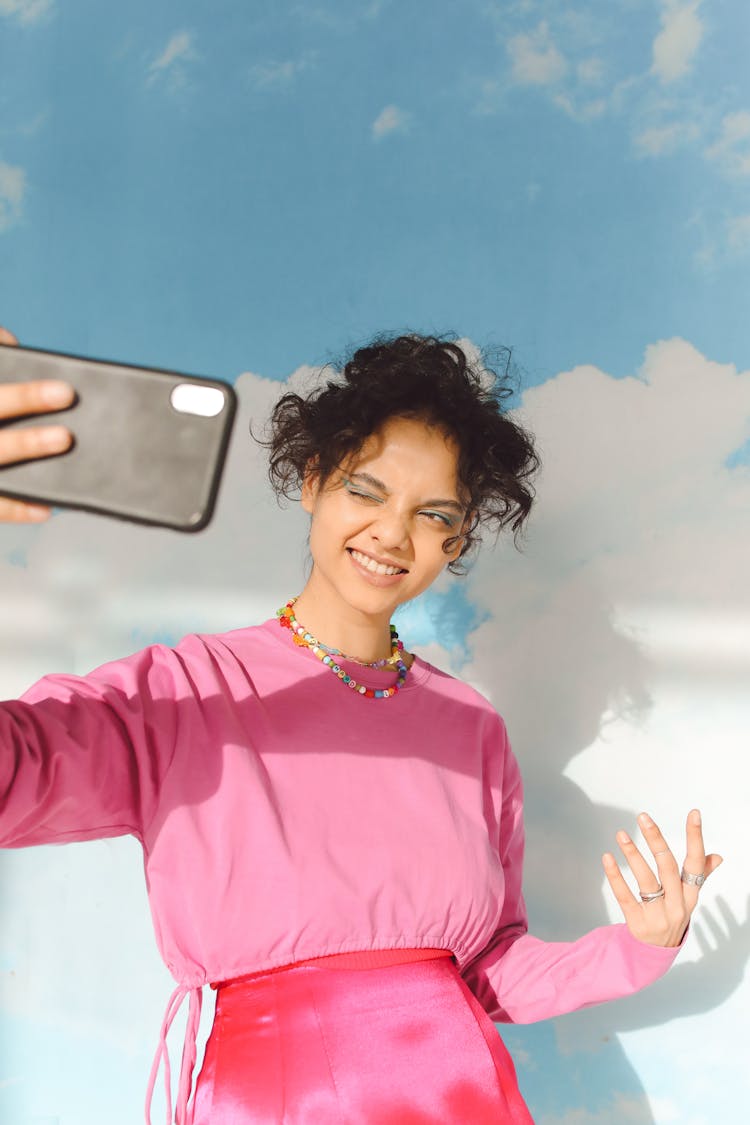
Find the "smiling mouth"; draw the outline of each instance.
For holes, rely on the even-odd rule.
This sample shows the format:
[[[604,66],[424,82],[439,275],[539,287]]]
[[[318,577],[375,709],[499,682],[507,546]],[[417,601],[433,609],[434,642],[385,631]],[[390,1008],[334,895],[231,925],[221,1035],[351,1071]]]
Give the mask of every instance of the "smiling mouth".
[[[400,574],[408,573],[408,571],[400,567],[379,563],[369,556],[353,548],[347,548],[351,556],[358,564],[374,574],[389,576]]]

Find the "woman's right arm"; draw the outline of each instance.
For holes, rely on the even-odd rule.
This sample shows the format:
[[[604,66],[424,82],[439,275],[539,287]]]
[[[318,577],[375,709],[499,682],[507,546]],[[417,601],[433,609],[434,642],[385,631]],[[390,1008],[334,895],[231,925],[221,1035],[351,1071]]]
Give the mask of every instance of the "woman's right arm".
[[[200,706],[193,689],[194,673],[189,656],[161,645],[154,645],[123,659],[113,661],[83,676],[60,674],[43,677],[18,699],[0,703],[0,847],[17,847],[111,837],[130,833],[140,838],[158,810],[163,782],[170,769],[178,743],[178,731],[190,726]]]
[[[121,661],[112,662],[86,676],[54,675],[40,680],[19,699],[0,703],[0,848],[114,836],[130,832],[138,835],[157,807],[160,785],[173,756],[178,712],[172,693],[178,691],[187,696],[181,662],[171,650],[156,645]],[[64,452],[71,444],[71,433],[59,424],[4,429],[2,420],[59,410],[71,405],[75,393],[67,383],[55,381],[31,381],[15,384],[0,384],[0,465]],[[51,514],[48,507],[0,496],[0,522],[41,522]],[[0,345],[13,346],[18,343],[14,335],[0,326]]]
[[[1,421],[33,414],[43,414],[70,407],[74,397],[73,389],[64,382],[47,380],[13,384],[0,384],[0,465],[63,453],[71,444],[71,434],[64,426],[48,424],[20,429],[2,428]],[[0,522],[40,522],[49,517],[49,507],[0,496]],[[9,330],[0,327],[0,345],[13,346],[19,342]]]

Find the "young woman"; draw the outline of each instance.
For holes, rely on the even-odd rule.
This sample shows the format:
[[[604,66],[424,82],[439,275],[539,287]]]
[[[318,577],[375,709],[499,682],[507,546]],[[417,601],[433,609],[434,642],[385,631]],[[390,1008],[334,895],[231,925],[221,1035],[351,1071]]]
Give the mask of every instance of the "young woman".
[[[395,607],[425,591],[444,569],[458,570],[486,524],[520,529],[532,503],[529,479],[537,463],[531,440],[502,410],[503,386],[488,387],[458,344],[411,336],[379,341],[354,353],[342,373],[304,397],[287,393],[275,407],[269,444],[271,480],[281,495],[299,494],[310,519],[311,574],[303,589],[264,624],[216,636],[189,636],[173,649],[157,645],[81,677],[52,675],[0,709],[0,843],[11,847],[133,833],[142,843],[157,943],[178,984],[167,1010],[150,1089],[175,1011],[189,997],[188,1025],[175,1110],[179,1125],[413,1125],[531,1121],[494,1021],[533,1021],[635,991],[665,973],[680,945],[701,885],[721,859],[705,854],[698,811],[688,815],[686,857],[682,871],[656,825],[644,814],[638,820],[653,862],[622,832],[617,839],[641,893],[631,893],[611,853],[603,865],[625,920],[568,943],[545,943],[528,935],[520,882],[523,840],[521,782],[502,721],[479,693],[407,652],[390,624]],[[191,1093],[202,988],[218,988],[215,1019],[193,1098]],[[0,414],[51,408],[38,387],[1,388]],[[8,431],[0,434],[0,460],[20,455]],[[44,512],[6,506],[5,518],[43,518]]]

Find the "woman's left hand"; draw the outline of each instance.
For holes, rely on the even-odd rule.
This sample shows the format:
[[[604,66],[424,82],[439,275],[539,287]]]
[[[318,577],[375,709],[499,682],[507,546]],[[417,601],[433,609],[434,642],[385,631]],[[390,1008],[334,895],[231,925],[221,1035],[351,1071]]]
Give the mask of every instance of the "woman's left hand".
[[[640,899],[631,891],[613,855],[607,852],[602,859],[607,878],[633,936],[646,943],[666,947],[675,947],[680,944],[698,899],[700,887],[708,876],[722,863],[722,857],[716,854],[705,855],[700,812],[695,809],[688,814],[686,830],[686,858],[681,871],[658,826],[643,812],[638,818],[639,826],[655,862],[656,874],[626,832],[617,832],[617,842],[638,885]]]

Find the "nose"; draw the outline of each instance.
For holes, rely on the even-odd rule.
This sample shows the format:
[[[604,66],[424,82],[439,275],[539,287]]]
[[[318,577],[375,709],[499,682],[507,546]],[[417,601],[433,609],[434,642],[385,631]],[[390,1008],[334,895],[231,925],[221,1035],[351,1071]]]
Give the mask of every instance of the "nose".
[[[384,551],[402,551],[408,547],[410,536],[410,525],[407,513],[400,511],[396,507],[386,504],[377,511],[377,517],[373,522],[370,528],[373,540],[379,544]]]

